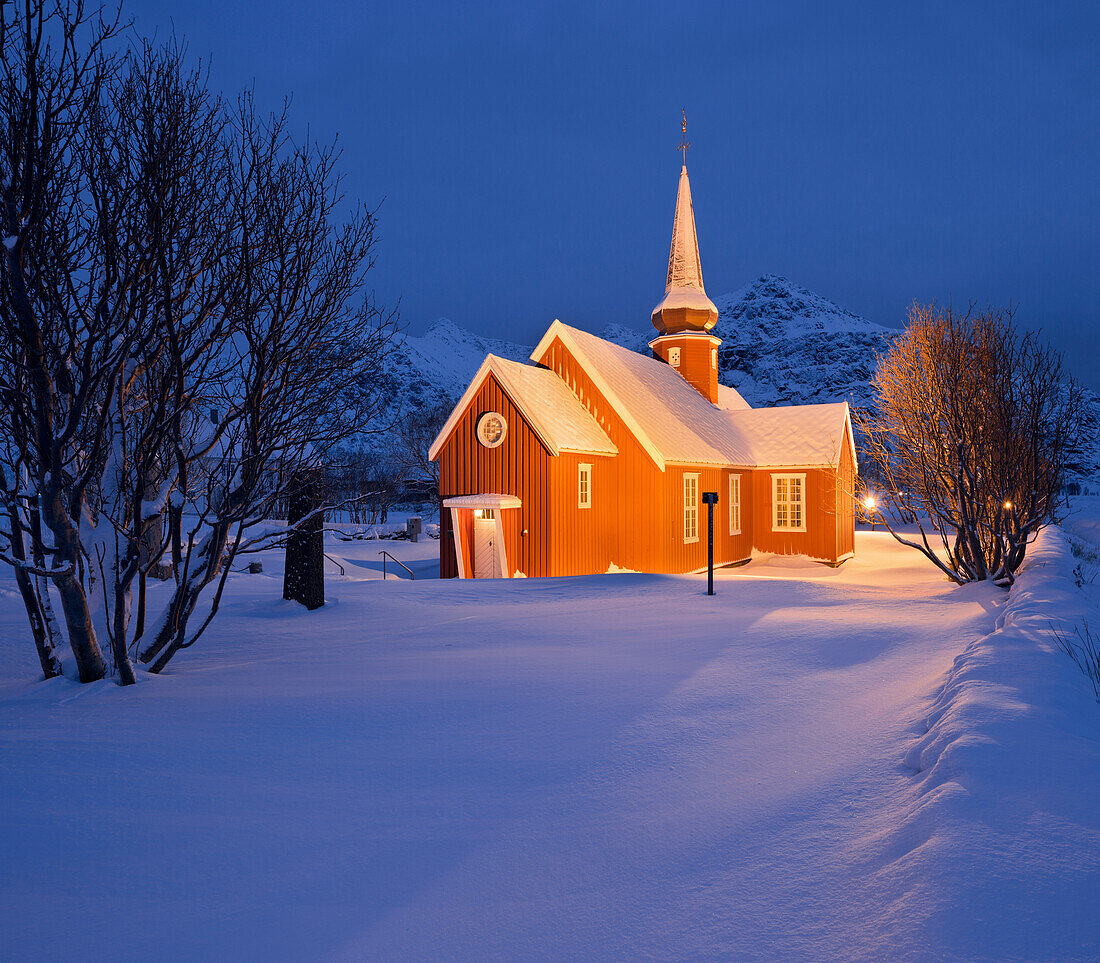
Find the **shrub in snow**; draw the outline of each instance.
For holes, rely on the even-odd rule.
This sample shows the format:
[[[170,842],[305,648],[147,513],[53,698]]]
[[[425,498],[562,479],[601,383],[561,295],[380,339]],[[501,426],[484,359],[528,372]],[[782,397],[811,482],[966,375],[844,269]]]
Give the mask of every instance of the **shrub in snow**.
[[[1014,328],[1012,309],[957,315],[950,309],[913,305],[907,330],[880,359],[873,382],[878,409],[858,415],[857,424],[865,437],[862,483],[878,488],[879,516],[896,539],[921,551],[951,579],[959,583],[987,579],[1010,585],[1038,531],[1057,519],[1064,505],[1067,459],[1080,434],[1081,389],[1065,371],[1060,354]],[[919,538],[904,537],[895,530],[898,522],[917,526]]]

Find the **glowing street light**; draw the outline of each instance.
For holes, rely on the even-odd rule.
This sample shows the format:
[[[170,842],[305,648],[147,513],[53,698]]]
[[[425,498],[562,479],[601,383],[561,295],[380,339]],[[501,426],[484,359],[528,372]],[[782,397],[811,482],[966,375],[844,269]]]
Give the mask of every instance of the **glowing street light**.
[[[1004,506],[1005,510],[1011,511],[1013,507],[1013,503],[1010,501],[1005,501]]]
[[[871,531],[874,532],[875,528],[875,518],[876,500],[873,495],[867,495],[863,501],[863,505],[871,520]]]

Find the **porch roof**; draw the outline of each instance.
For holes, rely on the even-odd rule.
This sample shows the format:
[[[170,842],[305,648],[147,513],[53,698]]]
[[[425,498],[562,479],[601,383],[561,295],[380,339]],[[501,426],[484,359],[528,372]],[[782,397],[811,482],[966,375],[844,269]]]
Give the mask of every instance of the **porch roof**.
[[[489,493],[454,496],[444,499],[443,505],[447,508],[483,509],[505,509],[521,507],[521,500],[513,495]]]

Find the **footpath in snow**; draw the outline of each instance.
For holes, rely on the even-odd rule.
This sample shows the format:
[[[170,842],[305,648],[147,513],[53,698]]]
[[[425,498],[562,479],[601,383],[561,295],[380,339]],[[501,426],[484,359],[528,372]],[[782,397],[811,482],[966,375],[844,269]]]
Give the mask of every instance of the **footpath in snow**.
[[[797,560],[765,559],[718,574],[716,597],[705,597],[705,578],[632,575],[474,583],[424,579],[437,543],[334,542],[327,547],[346,569],[329,580],[330,603],[314,614],[281,600],[278,556],[266,557],[264,576],[233,576],[218,622],[160,678],[143,676],[137,688],[34,681],[34,658],[9,580],[0,583],[0,956],[9,959],[438,959],[662,958],[1083,959],[1100,957],[1100,806],[1100,712],[1084,679],[1047,637],[1047,620],[1086,618],[1092,603],[1075,587],[1065,540],[1045,533],[1012,595],[988,586],[952,587],[921,559],[879,532],[858,534],[858,558],[836,570]],[[420,568],[416,581],[377,578],[380,546]]]

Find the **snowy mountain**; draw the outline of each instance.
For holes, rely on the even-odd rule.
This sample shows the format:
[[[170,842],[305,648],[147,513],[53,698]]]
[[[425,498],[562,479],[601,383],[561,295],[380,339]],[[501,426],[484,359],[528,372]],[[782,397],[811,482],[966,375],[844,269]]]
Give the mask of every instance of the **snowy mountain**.
[[[753,406],[792,403],[809,403],[847,399],[857,405],[869,400],[869,383],[877,353],[886,350],[895,331],[878,326],[779,276],[766,275],[736,292],[713,299],[720,312],[714,333],[724,340],[719,352],[720,381],[737,389]],[[392,350],[388,376],[394,397],[406,396],[414,406],[448,395],[457,399],[488,352],[520,362],[528,359],[532,347],[483,337],[441,318],[421,337],[404,336]],[[610,324],[598,333],[601,337],[646,354],[653,330]]]
[[[740,290],[713,299],[720,314],[713,333],[724,340],[719,350],[719,381],[736,388],[751,405],[801,404],[845,400],[860,406],[870,401],[869,381],[874,371],[876,354],[886,351],[896,331],[876,325],[779,276],[766,274]],[[639,331],[620,325],[609,325],[600,336],[639,351],[648,351],[647,343],[654,331]]]
[[[724,340],[719,350],[719,379],[738,390],[751,405],[802,404],[846,400],[854,406],[868,406],[873,398],[870,386],[877,355],[887,351],[898,330],[877,325],[780,276],[764,275],[737,291],[713,299],[720,313],[713,333]],[[488,352],[515,361],[526,361],[533,347],[481,336],[441,318],[421,336],[402,335],[392,349],[387,374],[387,393],[395,401],[386,417],[397,417],[397,401],[404,398],[407,411],[459,398]],[[1100,394],[1085,391],[1085,439],[1073,465],[1073,473],[1087,479],[1100,478]],[[648,323],[634,327],[611,323],[598,333],[601,337],[645,354],[654,332]]]
[[[870,402],[870,382],[878,354],[886,351],[897,332],[872,323],[777,275],[765,275],[739,291],[714,299],[720,315],[713,333],[724,340],[719,352],[720,379],[736,388],[752,405],[799,404],[844,400],[859,406]]]
[[[403,398],[410,409],[428,406],[448,398],[455,401],[466,388],[487,354],[491,353],[510,360],[526,361],[533,348],[505,341],[482,337],[459,326],[446,318],[436,320],[422,336],[400,335],[392,346],[386,369],[386,394],[396,402]]]

